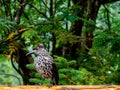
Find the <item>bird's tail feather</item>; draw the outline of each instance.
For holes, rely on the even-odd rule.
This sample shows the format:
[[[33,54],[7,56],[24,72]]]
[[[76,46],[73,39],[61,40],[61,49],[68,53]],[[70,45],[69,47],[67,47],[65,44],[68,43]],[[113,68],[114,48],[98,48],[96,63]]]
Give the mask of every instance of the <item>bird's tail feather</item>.
[[[54,85],[58,85],[59,78],[58,71],[58,70],[55,64],[53,64],[53,74],[51,80],[51,84]]]

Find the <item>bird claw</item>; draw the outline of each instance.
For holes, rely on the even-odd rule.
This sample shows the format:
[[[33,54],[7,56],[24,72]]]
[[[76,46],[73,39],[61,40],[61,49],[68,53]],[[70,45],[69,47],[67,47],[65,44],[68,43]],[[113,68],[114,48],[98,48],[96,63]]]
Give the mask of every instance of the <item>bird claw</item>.
[[[44,84],[42,83],[39,83],[35,85],[39,85],[42,86]]]
[[[51,88],[53,85],[50,84],[48,87],[49,88]]]

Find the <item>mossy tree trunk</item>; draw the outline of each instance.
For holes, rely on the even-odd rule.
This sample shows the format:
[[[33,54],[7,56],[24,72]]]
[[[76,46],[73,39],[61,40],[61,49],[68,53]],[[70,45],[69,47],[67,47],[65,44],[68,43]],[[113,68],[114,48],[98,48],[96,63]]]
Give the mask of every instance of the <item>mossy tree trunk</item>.
[[[96,20],[97,16],[100,6],[107,3],[111,3],[119,0],[104,0],[106,1],[102,0],[85,0],[87,1],[81,0],[72,0],[74,6],[76,6],[78,7],[73,9],[76,9],[73,11],[78,11],[77,14],[77,16],[81,19],[79,19],[72,23],[70,31],[71,31],[73,35],[77,36],[81,37],[80,38],[79,42],[75,43],[71,45],[69,42],[65,45],[64,46],[66,49],[65,53],[67,56],[67,58],[76,60],[77,63],[76,68],[76,69],[80,67],[83,62],[83,60],[89,58],[89,57],[88,53],[90,49],[91,49],[93,45],[92,46],[94,35],[93,37],[93,33],[95,29]]]
[[[88,52],[90,49],[91,48],[92,48],[93,37],[93,33],[95,29],[95,25],[98,11],[101,5],[104,4],[117,1],[119,0],[104,0],[106,1],[102,0],[85,0],[87,1],[81,0],[72,0],[72,1],[75,7],[75,5],[79,6],[79,9],[78,7],[74,9],[76,10],[74,11],[78,11],[77,13],[77,17],[78,15],[80,19],[75,21],[75,22],[72,23],[71,28],[71,33],[72,31],[73,35],[80,36],[81,38],[80,42],[75,43],[72,45],[69,44],[69,43],[64,46],[67,47],[66,55],[67,53],[71,59],[77,59],[78,57],[77,55],[78,51]]]

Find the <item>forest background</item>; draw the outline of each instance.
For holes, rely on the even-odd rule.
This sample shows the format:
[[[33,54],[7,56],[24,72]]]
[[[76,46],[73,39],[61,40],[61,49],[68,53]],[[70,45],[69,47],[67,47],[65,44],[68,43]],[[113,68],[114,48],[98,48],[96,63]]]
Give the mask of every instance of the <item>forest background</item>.
[[[59,84],[62,85],[66,84],[83,85],[106,84],[120,84],[120,51],[120,0],[85,0],[87,1],[81,0],[0,0],[0,85],[21,85],[36,84],[41,83],[45,85],[49,85],[49,80],[45,79],[45,80],[37,73],[34,67],[33,62],[34,56],[26,56],[26,53],[30,51],[35,45],[43,44],[50,53],[54,58],[57,66],[59,70],[59,78],[60,76]]]

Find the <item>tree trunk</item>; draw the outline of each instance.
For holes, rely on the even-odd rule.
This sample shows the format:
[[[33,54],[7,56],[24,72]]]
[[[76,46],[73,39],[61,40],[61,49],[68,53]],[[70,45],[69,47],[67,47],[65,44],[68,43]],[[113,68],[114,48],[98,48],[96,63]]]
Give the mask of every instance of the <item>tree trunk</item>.
[[[83,1],[78,0],[80,1],[73,0],[73,4],[75,5],[79,5],[79,13],[78,11],[77,16],[78,16],[83,19],[80,19],[78,20],[73,23],[72,24],[71,28],[71,32],[74,34],[72,35],[81,36],[81,40],[80,41],[82,42],[78,42],[69,47],[67,48],[69,48],[67,52],[71,52],[70,55],[70,56],[72,59],[76,59],[78,58],[77,53],[79,50],[83,50],[88,52],[89,50],[92,46],[93,32],[95,28],[94,25],[95,27],[95,22],[97,15],[100,5],[101,4],[97,1],[93,0],[90,1],[90,0],[85,1],[87,2]]]
[[[23,80],[23,84],[25,85],[34,84],[36,83],[31,83],[29,80],[32,76],[33,78],[32,71],[34,71],[29,69],[25,66],[28,64],[33,63],[32,58],[33,57],[27,57],[26,54],[27,52],[23,49],[25,47],[24,41],[25,40],[20,39],[20,41],[22,44],[23,46],[24,44],[24,47],[21,46],[21,44],[19,48],[18,46],[18,52],[19,50],[18,54],[19,55],[15,57],[18,57],[18,61],[16,61],[18,65],[18,68],[15,68],[17,67],[13,65],[15,64],[12,64],[14,69],[20,74]],[[19,25],[21,21],[20,22],[22,14],[24,14],[24,10],[27,4],[26,0],[21,0],[19,1],[20,5],[18,9],[17,7],[15,14],[14,12],[14,21]],[[17,40],[16,38],[16,44],[17,42],[18,38]]]
[[[75,21],[73,24],[72,22],[71,31],[73,34],[73,35],[80,36],[81,38],[80,42],[75,43],[71,46],[69,43],[66,45],[64,46],[67,47],[66,55],[67,54],[69,54],[69,57],[72,59],[77,59],[78,57],[77,52],[78,54],[78,51],[88,52],[92,46],[93,36],[93,32],[95,29],[95,24],[97,16],[98,11],[101,5],[104,4],[111,2],[119,1],[117,0],[85,0],[87,1],[81,0],[72,0],[72,1],[74,5],[75,7],[75,5],[79,6],[79,11],[77,6],[76,10],[77,9],[78,10],[77,15],[78,17],[79,15],[80,19]]]

